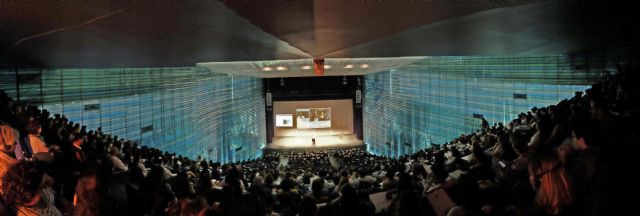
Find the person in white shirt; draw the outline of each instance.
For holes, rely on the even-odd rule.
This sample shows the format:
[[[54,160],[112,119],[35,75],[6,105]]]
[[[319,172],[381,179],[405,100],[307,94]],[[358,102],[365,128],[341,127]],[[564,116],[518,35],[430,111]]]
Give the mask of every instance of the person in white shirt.
[[[25,160],[20,160],[8,170],[3,178],[2,186],[3,190],[2,195],[7,204],[15,207],[17,215],[22,216],[42,215],[53,216],[62,216],[61,210],[57,209],[55,204],[56,196],[54,191],[51,187],[53,180],[43,169],[37,162]],[[59,203],[66,204],[66,200],[61,199]]]
[[[159,165],[159,167],[161,167],[163,171],[163,175],[165,179],[169,179],[173,177],[177,176],[177,174],[172,173],[170,169],[169,169],[165,163],[166,158],[158,157],[154,159],[154,163]]]
[[[360,188],[359,187],[361,183],[365,183],[368,185],[373,185],[376,181],[376,179],[370,175],[368,175],[366,171],[364,169],[360,169],[357,173],[358,173],[358,177],[352,181],[352,185],[356,188]]]
[[[133,153],[133,161],[132,165],[137,166],[138,170],[139,168],[141,172],[144,177],[147,177],[148,173],[147,169],[144,164],[144,159],[142,159],[139,151],[137,151]]]
[[[111,147],[110,152],[110,158],[113,165],[113,172],[116,173],[124,172],[128,171],[128,167],[122,162],[118,156],[119,154],[119,150],[118,148],[114,146],[115,147]]]

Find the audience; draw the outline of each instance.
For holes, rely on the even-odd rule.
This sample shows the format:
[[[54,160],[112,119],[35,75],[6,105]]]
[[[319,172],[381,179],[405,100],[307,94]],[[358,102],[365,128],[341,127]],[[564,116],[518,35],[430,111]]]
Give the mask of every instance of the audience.
[[[638,143],[638,135],[633,123],[638,121],[638,106],[633,101],[638,95],[636,66],[620,66],[616,74],[604,73],[601,81],[585,92],[548,107],[535,107],[510,122],[491,125],[483,118],[481,128],[474,133],[461,135],[447,143],[396,158],[374,155],[358,148],[286,154],[268,153],[257,159],[235,163],[221,164],[199,158],[195,160],[138,144],[104,132],[100,128],[89,130],[59,114],[52,115],[47,111],[9,98],[4,92],[0,93],[0,215],[271,215],[436,215],[436,211],[446,204],[448,215],[601,215],[624,212],[623,207],[633,205],[614,193],[627,191],[628,184],[620,183],[618,175],[630,171],[629,143]],[[428,199],[436,191],[444,191],[452,203]],[[381,206],[368,195],[381,193],[390,204]]]

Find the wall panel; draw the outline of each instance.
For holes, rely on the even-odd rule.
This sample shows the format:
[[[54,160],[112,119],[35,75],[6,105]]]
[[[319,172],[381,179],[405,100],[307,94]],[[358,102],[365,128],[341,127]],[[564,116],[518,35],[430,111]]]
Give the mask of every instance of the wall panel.
[[[575,66],[576,62],[568,56],[544,56],[540,57],[429,57],[404,67],[365,76],[364,109],[364,138],[369,150],[373,153],[395,157],[415,152],[428,147],[432,144],[443,144],[462,134],[470,133],[480,128],[481,118],[474,118],[474,114],[484,116],[490,123],[509,122],[521,112],[525,112],[536,106],[540,107],[555,104],[561,100],[572,97],[576,91],[584,91],[591,82],[598,79],[602,70],[585,70]],[[526,95],[526,99],[514,98],[514,94]]]
[[[199,156],[216,161],[237,161],[250,159],[261,156],[261,148],[265,146],[264,107],[261,79],[218,74],[204,69],[189,67],[182,68],[135,68],[101,69],[12,69],[0,70],[0,88],[6,91],[11,97],[38,105],[52,113],[61,113],[72,121],[86,125],[88,129],[102,128],[105,132],[146,145],[193,158]]]

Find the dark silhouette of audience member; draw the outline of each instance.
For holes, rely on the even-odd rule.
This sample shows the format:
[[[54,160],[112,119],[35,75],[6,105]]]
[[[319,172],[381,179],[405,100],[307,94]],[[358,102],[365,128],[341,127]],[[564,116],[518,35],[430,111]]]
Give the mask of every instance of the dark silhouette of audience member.
[[[56,198],[55,193],[51,187],[53,180],[45,171],[44,167],[36,162],[20,160],[7,171],[2,178],[2,194],[3,198],[8,205],[16,207],[16,212],[20,215],[62,215],[62,212],[55,206]]]

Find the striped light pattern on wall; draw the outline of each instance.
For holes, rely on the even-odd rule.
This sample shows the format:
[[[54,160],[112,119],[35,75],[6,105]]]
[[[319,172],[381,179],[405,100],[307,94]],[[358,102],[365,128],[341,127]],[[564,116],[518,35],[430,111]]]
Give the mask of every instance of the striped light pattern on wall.
[[[105,132],[146,145],[193,158],[200,156],[206,159],[223,162],[245,160],[259,157],[265,144],[264,111],[264,100],[262,92],[262,83],[260,79],[240,76],[213,73],[205,69],[192,67],[178,68],[92,69],[13,69],[0,71],[0,88],[6,91],[11,97],[38,105],[52,113],[61,113],[72,121],[86,125],[88,129],[95,129],[99,127]]]
[[[545,56],[541,57],[429,57],[402,68],[371,74],[365,76],[364,108],[364,137],[368,150],[375,154],[397,157],[415,152],[428,147],[432,144],[443,144],[462,134],[467,134],[480,128],[482,115],[491,124],[500,122],[508,123],[520,113],[528,111],[533,107],[539,107],[555,104],[564,99],[572,97],[576,91],[584,91],[590,83],[598,78],[602,70],[586,69],[576,66],[579,62],[567,56]]]

